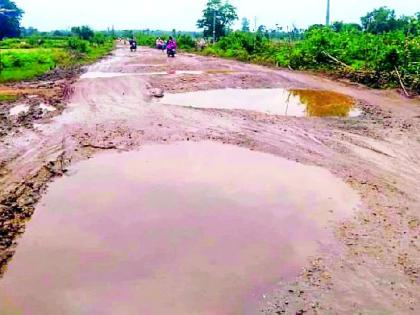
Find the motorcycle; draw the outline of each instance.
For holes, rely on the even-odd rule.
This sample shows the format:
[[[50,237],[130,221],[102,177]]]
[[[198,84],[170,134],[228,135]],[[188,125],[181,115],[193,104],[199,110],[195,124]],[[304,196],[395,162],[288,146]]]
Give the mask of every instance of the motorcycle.
[[[136,52],[137,50],[137,42],[135,41],[130,41],[130,51],[132,52]]]
[[[174,58],[176,54],[176,49],[174,48],[169,48],[168,47],[167,52],[168,57],[172,57]]]

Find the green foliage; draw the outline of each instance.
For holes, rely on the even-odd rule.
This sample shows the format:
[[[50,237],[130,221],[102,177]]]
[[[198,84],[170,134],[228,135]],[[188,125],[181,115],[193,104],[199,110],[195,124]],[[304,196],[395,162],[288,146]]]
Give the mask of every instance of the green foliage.
[[[213,55],[264,64],[274,65],[296,69],[306,69],[328,71],[345,71],[345,75],[350,78],[375,87],[397,86],[399,82],[395,72],[395,67],[400,70],[404,83],[413,90],[420,91],[420,81],[419,77],[420,71],[420,36],[407,35],[401,30],[377,35],[361,31],[356,28],[342,29],[339,33],[330,27],[323,27],[315,26],[306,31],[302,40],[294,41],[271,41],[260,33],[234,32],[223,38],[216,44],[205,49],[204,54]],[[343,63],[349,66],[343,68]]]
[[[68,46],[70,50],[76,51],[82,53],[86,53],[88,50],[88,42],[85,40],[80,39],[76,37],[73,37],[68,40]]]
[[[191,35],[184,33],[182,34],[178,34],[176,38],[178,48],[182,50],[186,50],[189,51],[195,48],[196,46],[196,40]],[[135,35],[138,45],[143,46],[154,48],[155,48],[157,36],[151,35],[145,32],[140,32],[142,33],[136,33]],[[172,36],[172,34],[161,34],[159,37],[164,41],[168,40],[169,36]]]
[[[0,94],[0,102],[6,103],[10,103],[15,102],[18,98],[18,96],[17,95],[5,94]]]
[[[14,1],[6,0],[0,0],[0,40],[6,37],[16,37],[20,35],[20,21],[24,12],[19,8],[17,6]]]
[[[370,33],[379,34],[396,31],[404,31],[405,34],[410,35],[420,35],[420,13],[418,13],[414,16],[410,17],[406,16],[396,17],[395,11],[386,7],[381,7],[370,12],[365,16],[361,18],[363,29]]]
[[[83,26],[79,27],[73,27],[71,28],[71,32],[76,36],[83,40],[91,40],[95,35],[94,31],[88,26]]]
[[[238,18],[237,9],[227,1],[223,4],[221,0],[208,0],[206,7],[203,11],[203,17],[197,21],[197,27],[204,30],[204,37],[212,37],[213,35],[214,25],[216,34],[215,32],[216,39],[225,36],[228,32],[231,26]]]
[[[176,40],[179,48],[182,49],[186,50],[190,50],[196,47],[196,41],[189,35],[185,34],[181,34],[176,37]]]
[[[134,34],[137,42],[139,46],[154,47],[155,47],[156,39],[156,37],[143,32],[141,33]],[[164,40],[164,37],[160,37],[163,38]]]
[[[2,70],[0,78],[0,82],[20,80],[37,76],[55,68],[56,65],[60,56],[57,51],[50,49],[26,49],[24,50],[9,50],[5,52],[1,51],[1,66]]]
[[[242,20],[242,26],[241,28],[242,32],[250,32],[250,23],[249,19],[244,17]]]
[[[37,77],[57,67],[63,68],[67,68],[82,64],[90,63],[107,54],[111,51],[114,45],[112,38],[106,36],[102,33],[95,33],[91,41],[83,40],[78,37],[42,37],[37,35],[28,38],[16,39],[9,39],[0,41],[0,82],[16,81],[30,79]]]

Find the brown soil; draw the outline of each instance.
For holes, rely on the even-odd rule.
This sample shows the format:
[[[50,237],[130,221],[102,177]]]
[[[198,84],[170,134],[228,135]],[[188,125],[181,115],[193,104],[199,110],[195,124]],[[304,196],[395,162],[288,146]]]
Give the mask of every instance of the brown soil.
[[[418,314],[420,307],[420,256],[419,247],[420,225],[420,103],[418,99],[406,99],[392,91],[381,91],[334,81],[304,73],[273,69],[231,61],[185,54],[169,60],[161,52],[142,48],[138,53],[130,54],[127,47],[119,47],[112,57],[90,67],[91,72],[125,72],[132,73],[183,70],[203,70],[204,74],[184,75],[126,76],[79,80],[70,86],[71,79],[23,84],[22,89],[46,89],[46,93],[28,93],[37,97],[25,97],[19,101],[31,104],[31,111],[16,118],[9,117],[8,112],[13,104],[0,105],[0,263],[4,271],[15,250],[18,236],[22,233],[48,183],[55,177],[63,175],[70,164],[90,157],[102,150],[130,150],[149,143],[168,143],[182,140],[197,141],[209,139],[262,151],[304,163],[324,167],[344,180],[361,194],[364,209],[348,220],[336,223],[334,227],[336,236],[343,246],[343,252],[339,256],[324,252],[309,259],[307,266],[295,281],[280,282],[276,292],[268,292],[261,306],[265,314]],[[297,118],[274,116],[240,110],[197,109],[163,105],[152,101],[162,88],[165,93],[227,88],[251,88],[324,89],[345,94],[357,99],[365,113],[357,118]],[[38,102],[45,102],[57,107],[57,111],[46,113],[36,110]],[[73,91],[69,101],[61,101]],[[56,88],[58,92],[47,95]]]

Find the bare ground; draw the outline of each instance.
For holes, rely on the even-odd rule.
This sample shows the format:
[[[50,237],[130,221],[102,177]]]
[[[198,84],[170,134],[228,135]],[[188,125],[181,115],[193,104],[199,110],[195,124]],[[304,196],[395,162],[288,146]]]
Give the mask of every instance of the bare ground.
[[[242,146],[304,163],[323,167],[340,177],[360,193],[364,208],[345,222],[337,222],[333,228],[344,250],[338,256],[324,251],[309,259],[306,267],[297,279],[280,281],[276,292],[268,292],[262,301],[262,312],[269,314],[418,314],[420,310],[420,254],[419,250],[420,218],[420,103],[418,99],[406,99],[392,91],[379,91],[304,73],[273,69],[231,61],[185,54],[169,60],[158,51],[143,49],[131,55],[126,47],[119,47],[110,58],[90,67],[89,71],[138,73],[183,70],[204,70],[203,74],[190,75],[140,76],[132,75],[109,78],[85,79],[77,81],[70,87],[71,80],[35,83],[46,84],[47,91],[60,83],[57,94],[32,97],[33,91],[27,92],[23,102],[31,104],[30,111],[13,118],[7,114],[12,104],[0,105],[0,264],[4,272],[8,261],[12,258],[19,236],[33,213],[36,204],[54,177],[65,175],[67,166],[104,150],[129,150],[151,143],[169,143],[182,140],[189,141],[212,140]],[[365,112],[361,117],[348,119],[328,118],[319,119],[280,117],[238,110],[197,109],[163,105],[152,100],[156,89],[163,89],[165,93],[227,88],[299,88],[326,89],[344,93],[356,98]],[[37,107],[41,101],[50,103],[58,110],[46,113]],[[62,99],[74,91],[68,101]]]

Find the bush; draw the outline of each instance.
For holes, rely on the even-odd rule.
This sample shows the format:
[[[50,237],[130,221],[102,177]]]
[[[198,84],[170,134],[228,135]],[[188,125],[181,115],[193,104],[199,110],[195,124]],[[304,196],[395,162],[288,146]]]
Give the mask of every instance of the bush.
[[[75,37],[73,37],[68,40],[68,48],[71,50],[76,51],[82,53],[86,53],[88,50],[88,42]]]
[[[404,83],[413,90],[419,92],[420,54],[420,36],[408,35],[401,30],[377,35],[365,32],[355,27],[342,27],[339,32],[330,27],[315,26],[308,29],[304,34],[303,39],[294,42],[286,41],[271,41],[260,34],[241,32],[234,32],[223,38],[214,45],[206,48],[202,53],[206,55],[213,55],[264,64],[274,65],[296,69],[306,69],[342,72],[343,63],[347,65],[344,72],[352,79],[376,87],[399,86],[398,78],[394,73],[396,66],[402,75]],[[335,61],[334,58],[341,62]]]
[[[185,34],[181,34],[176,38],[178,46],[181,49],[190,50],[195,48],[196,46],[196,41],[189,35]]]

